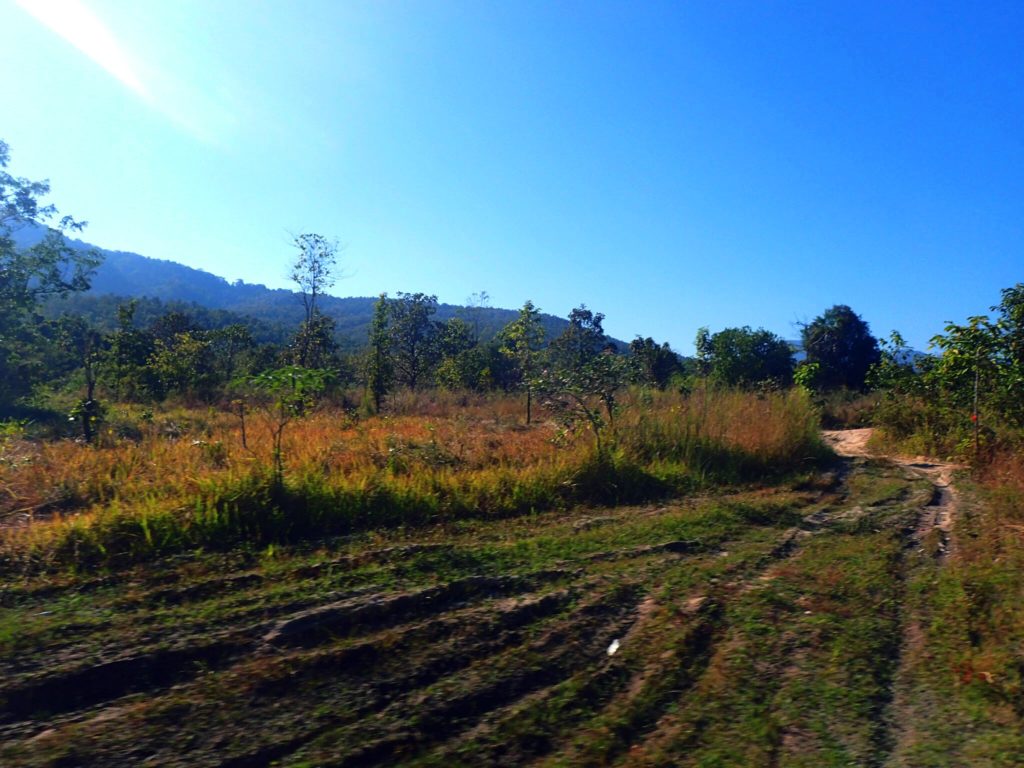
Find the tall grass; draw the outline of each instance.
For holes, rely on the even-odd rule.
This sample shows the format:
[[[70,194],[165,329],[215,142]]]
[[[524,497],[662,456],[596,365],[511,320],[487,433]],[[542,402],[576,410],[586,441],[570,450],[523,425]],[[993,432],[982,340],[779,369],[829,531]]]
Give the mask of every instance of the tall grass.
[[[980,483],[969,492],[957,515],[954,537],[957,546],[949,563],[932,587],[932,624],[930,628],[929,661],[948,671],[949,679],[945,692],[971,719],[959,729],[965,736],[961,753],[976,755],[976,764],[1005,764],[1006,755],[1019,756],[1024,728],[1024,655],[1020,644],[1024,633],[1024,458],[1007,454],[998,457],[980,473]]]
[[[228,413],[178,411],[155,416],[131,439],[109,434],[99,449],[71,442],[8,445],[0,470],[0,482],[9,491],[0,508],[10,514],[32,511],[37,521],[31,525],[6,528],[0,539],[0,554],[9,568],[112,565],[188,549],[282,542],[380,528],[427,525],[466,518],[512,516],[580,504],[616,504],[685,493],[701,486],[751,480],[798,467],[819,454],[815,411],[801,392],[758,394],[703,389],[689,396],[635,391],[627,394],[608,450],[596,455],[586,434],[565,431],[553,422],[522,426],[519,401],[513,398],[405,398],[398,414],[359,420],[341,411],[321,410],[289,426],[284,436],[285,483],[273,477],[269,424],[249,423],[248,448],[243,448],[238,421]]]

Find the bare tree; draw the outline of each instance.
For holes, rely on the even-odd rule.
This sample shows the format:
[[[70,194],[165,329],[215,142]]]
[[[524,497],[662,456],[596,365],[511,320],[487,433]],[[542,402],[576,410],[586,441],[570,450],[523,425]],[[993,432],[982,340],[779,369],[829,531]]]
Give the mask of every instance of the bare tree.
[[[297,284],[300,290],[305,311],[305,322],[308,327],[316,314],[316,303],[319,296],[326,290],[333,286],[337,278],[337,257],[338,245],[336,240],[330,240],[321,235],[313,233],[305,233],[294,237],[293,244],[298,252],[290,266],[289,279]]]

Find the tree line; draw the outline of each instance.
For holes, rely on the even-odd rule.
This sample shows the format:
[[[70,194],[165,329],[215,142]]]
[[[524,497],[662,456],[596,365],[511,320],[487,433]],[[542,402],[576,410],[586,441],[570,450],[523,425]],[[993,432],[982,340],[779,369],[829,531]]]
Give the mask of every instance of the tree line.
[[[138,322],[138,299],[119,306],[114,330],[103,330],[79,315],[45,319],[39,310],[46,299],[84,291],[99,261],[95,254],[69,248],[62,235],[85,225],[65,216],[37,246],[17,250],[11,234],[19,227],[51,223],[58,211],[39,200],[50,191],[48,183],[15,177],[6,172],[10,149],[0,142],[0,278],[0,361],[6,374],[0,382],[0,409],[9,412],[41,386],[79,379],[85,395],[75,407],[87,423],[100,417],[97,386],[119,401],[157,401],[176,395],[192,400],[214,401],[237,385],[270,370],[290,366],[320,370],[337,386],[363,385],[371,408],[380,411],[388,394],[396,389],[418,390],[427,387],[525,392],[527,421],[532,417],[535,394],[554,407],[573,411],[571,404],[594,395],[602,401],[606,418],[613,418],[615,391],[630,382],[661,388],[684,385],[688,376],[701,375],[732,385],[790,384],[795,364],[788,344],[767,331],[736,327],[711,335],[704,328],[698,336],[696,361],[681,357],[666,344],[639,336],[623,351],[603,331],[604,315],[582,305],[571,311],[567,328],[555,338],[547,338],[539,310],[527,300],[514,320],[485,342],[472,315],[436,322],[437,296],[417,293],[382,294],[377,301],[366,349],[356,355],[340,351],[332,318],[320,312],[319,300],[337,279],[337,242],[316,233],[303,233],[294,237],[295,254],[288,272],[297,289],[305,313],[298,329],[283,345],[259,341],[247,322],[205,328],[190,311],[174,309]],[[476,306],[486,305],[486,294],[480,294]]]
[[[316,233],[297,234],[289,272],[305,311],[299,327],[282,343],[267,343],[246,322],[204,326],[188,311],[173,309],[139,323],[136,300],[119,306],[116,328],[103,330],[79,315],[45,319],[40,308],[50,298],[83,292],[99,262],[97,255],[68,247],[63,234],[85,226],[42,202],[50,184],[8,174],[9,147],[0,142],[0,408],[0,416],[14,413],[42,389],[78,389],[69,414],[89,441],[104,415],[99,393],[112,400],[152,402],[175,396],[206,403],[235,399],[243,392],[281,392],[281,380],[296,390],[300,371],[315,372],[304,390],[362,391],[365,408],[381,412],[392,392],[436,387],[455,390],[522,392],[525,421],[530,422],[537,404],[562,417],[587,422],[599,438],[601,427],[614,421],[618,394],[627,385],[686,389],[699,380],[746,388],[800,386],[813,391],[882,389],[887,393],[877,418],[898,433],[958,431],[965,411],[970,411],[975,442],[980,441],[978,422],[992,423],[998,416],[1024,430],[1024,285],[1005,290],[995,319],[978,315],[962,326],[951,323],[933,342],[942,354],[913,358],[897,334],[880,344],[862,318],[845,304],[831,307],[800,329],[802,359],[798,361],[793,345],[763,328],[699,329],[694,358],[685,358],[650,337],[637,337],[623,350],[603,330],[604,315],[582,305],[572,310],[562,333],[548,339],[539,309],[527,300],[512,321],[484,341],[471,306],[467,316],[437,321],[438,297],[422,293],[380,294],[364,349],[357,352],[340,350],[333,319],[320,311],[319,302],[338,277],[338,242]],[[19,227],[43,224],[49,233],[34,247],[18,249],[12,236]],[[473,301],[477,309],[486,305],[486,293]]]

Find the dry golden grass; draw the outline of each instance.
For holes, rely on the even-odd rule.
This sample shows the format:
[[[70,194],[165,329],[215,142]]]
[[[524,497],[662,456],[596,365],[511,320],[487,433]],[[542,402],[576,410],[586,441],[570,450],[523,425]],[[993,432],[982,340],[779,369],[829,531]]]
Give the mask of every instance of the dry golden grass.
[[[137,540],[125,546],[132,551],[209,544],[209,535],[181,536],[187,530],[217,530],[216,540],[253,539],[294,538],[375,526],[423,522],[438,516],[513,514],[583,501],[607,503],[684,490],[695,482],[737,480],[797,464],[816,451],[816,414],[799,391],[761,395],[728,391],[699,391],[690,396],[635,391],[624,396],[609,454],[595,457],[591,435],[546,420],[524,427],[520,398],[448,394],[400,396],[390,414],[360,419],[343,410],[323,408],[287,425],[282,443],[286,486],[269,488],[272,464],[271,415],[254,412],[247,417],[245,446],[239,417],[229,412],[171,409],[132,426],[130,419],[112,420],[98,447],[67,440],[37,443],[7,441],[0,465],[0,519],[7,519],[4,547],[48,549],[70,536],[89,539],[105,526],[116,539],[127,526]],[[31,530],[11,525],[18,515],[35,517]],[[105,542],[93,542],[101,553],[110,548]]]

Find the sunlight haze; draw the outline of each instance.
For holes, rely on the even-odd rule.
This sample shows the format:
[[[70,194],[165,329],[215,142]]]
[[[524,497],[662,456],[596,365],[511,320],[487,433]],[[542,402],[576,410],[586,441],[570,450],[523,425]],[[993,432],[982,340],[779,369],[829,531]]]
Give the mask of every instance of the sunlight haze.
[[[619,339],[648,334],[689,355],[697,327],[762,326],[787,338],[829,305],[848,303],[883,337],[896,328],[921,350],[943,325],[998,301],[1000,289],[1019,280],[1024,240],[1024,88],[1019,43],[1024,37],[1024,12],[1019,4],[812,3],[433,3],[51,0],[0,0],[5,88],[1,137],[10,144],[16,174],[50,179],[58,208],[90,222],[83,239],[101,246],[173,260],[226,277],[284,287],[290,232],[313,231],[340,239],[347,277],[332,292],[345,297],[421,290],[453,304],[486,290],[495,306],[515,308],[529,298],[545,311],[564,316],[581,302],[607,315],[606,328]]]

